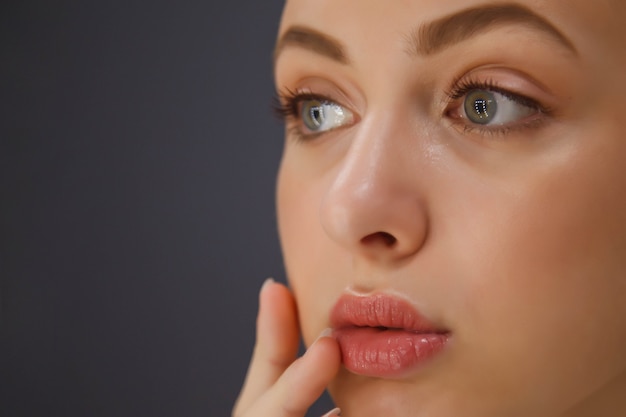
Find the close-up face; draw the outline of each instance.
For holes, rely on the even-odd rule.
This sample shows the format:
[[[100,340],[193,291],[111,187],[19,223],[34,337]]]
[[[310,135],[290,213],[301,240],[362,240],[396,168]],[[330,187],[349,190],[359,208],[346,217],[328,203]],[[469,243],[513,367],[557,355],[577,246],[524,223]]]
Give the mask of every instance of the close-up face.
[[[342,352],[343,367],[328,389],[345,416],[514,417],[613,415],[616,409],[626,413],[626,230],[626,15],[626,3],[619,0],[543,0],[520,2],[471,0],[287,0],[275,52],[275,83],[287,129],[277,191],[278,223],[288,278],[296,299],[304,341],[308,346],[324,328],[333,327]]]

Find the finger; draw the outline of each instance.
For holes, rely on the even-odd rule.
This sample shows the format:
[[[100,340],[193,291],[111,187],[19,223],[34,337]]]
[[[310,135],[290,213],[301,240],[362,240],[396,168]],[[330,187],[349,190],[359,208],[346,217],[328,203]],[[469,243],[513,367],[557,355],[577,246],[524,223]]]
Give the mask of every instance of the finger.
[[[335,408],[327,413],[323,416],[321,417],[332,417],[339,416],[341,415],[341,411],[339,408]]]
[[[255,405],[251,416],[292,417],[300,417],[304,416],[309,407],[320,397],[324,390],[339,370],[340,364],[340,352],[339,347],[335,339],[323,336],[316,340],[302,357],[296,360],[285,372],[271,389],[263,395]]]
[[[246,409],[273,385],[295,359],[297,354],[299,343],[299,329],[295,302],[292,295],[284,285],[277,283],[272,280],[267,280],[260,291],[259,300],[259,312],[257,318],[257,333],[255,346],[242,391],[235,405],[235,415]]]

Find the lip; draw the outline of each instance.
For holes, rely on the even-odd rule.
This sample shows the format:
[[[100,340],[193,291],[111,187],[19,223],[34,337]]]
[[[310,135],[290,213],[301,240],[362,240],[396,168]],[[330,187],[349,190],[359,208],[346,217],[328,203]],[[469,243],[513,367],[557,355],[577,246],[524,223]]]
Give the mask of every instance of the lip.
[[[343,366],[350,372],[366,376],[386,378],[402,377],[422,366],[444,350],[451,332],[436,325],[424,317],[418,310],[405,300],[385,294],[376,294],[368,296],[342,295],[331,311],[330,319],[333,333],[341,349]]]

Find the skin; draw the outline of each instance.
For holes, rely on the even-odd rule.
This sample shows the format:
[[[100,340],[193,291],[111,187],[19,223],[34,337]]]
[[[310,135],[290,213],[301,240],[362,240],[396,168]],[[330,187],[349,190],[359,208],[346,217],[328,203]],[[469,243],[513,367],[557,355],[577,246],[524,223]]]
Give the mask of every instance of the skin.
[[[346,65],[303,47],[288,47],[281,51],[274,64],[278,92],[305,90],[326,96],[355,114],[353,122],[310,137],[299,119],[290,116],[277,188],[279,230],[291,289],[269,281],[261,292],[256,346],[247,379],[233,413],[235,417],[259,416],[300,417],[326,387],[345,416],[514,417],[569,417],[626,415],[626,192],[626,141],[624,111],[626,104],[625,2],[536,0],[523,3],[553,24],[573,45],[577,53],[569,52],[546,34],[526,27],[501,26],[426,57],[407,54],[406,35],[418,25],[471,6],[487,4],[480,0],[413,0],[386,2],[375,0],[293,0],[286,3],[278,37],[293,25],[304,25],[342,42],[350,59]],[[337,299],[344,293],[391,293],[410,300],[423,314],[451,331],[449,346],[435,358],[404,378],[372,378],[352,374],[340,365],[340,350],[332,337],[317,337],[329,324],[329,313]],[[517,123],[505,132],[481,131],[459,115],[458,102],[444,95],[455,78],[487,79],[541,103],[547,109],[530,117],[538,123]],[[300,331],[309,351],[295,360]]]

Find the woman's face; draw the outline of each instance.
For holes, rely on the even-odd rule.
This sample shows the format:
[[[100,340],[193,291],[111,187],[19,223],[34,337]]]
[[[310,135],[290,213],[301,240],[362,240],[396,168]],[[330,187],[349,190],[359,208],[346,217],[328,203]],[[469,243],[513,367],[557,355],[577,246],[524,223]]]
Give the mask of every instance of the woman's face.
[[[304,340],[309,345],[324,328],[333,326],[332,313],[347,295],[368,300],[378,296],[404,300],[430,323],[428,332],[443,336],[443,346],[391,372],[375,368],[371,354],[403,355],[360,338],[361,357],[351,358],[342,343],[345,366],[330,387],[332,396],[348,417],[392,415],[485,417],[602,415],[598,410],[626,410],[626,358],[626,48],[625,3],[620,0],[512,2],[472,0],[292,0],[286,2],[275,58],[275,79],[287,125],[285,147],[278,182],[278,220],[288,276],[297,300]],[[357,323],[380,333],[384,325]],[[400,328],[400,336],[419,331]]]

